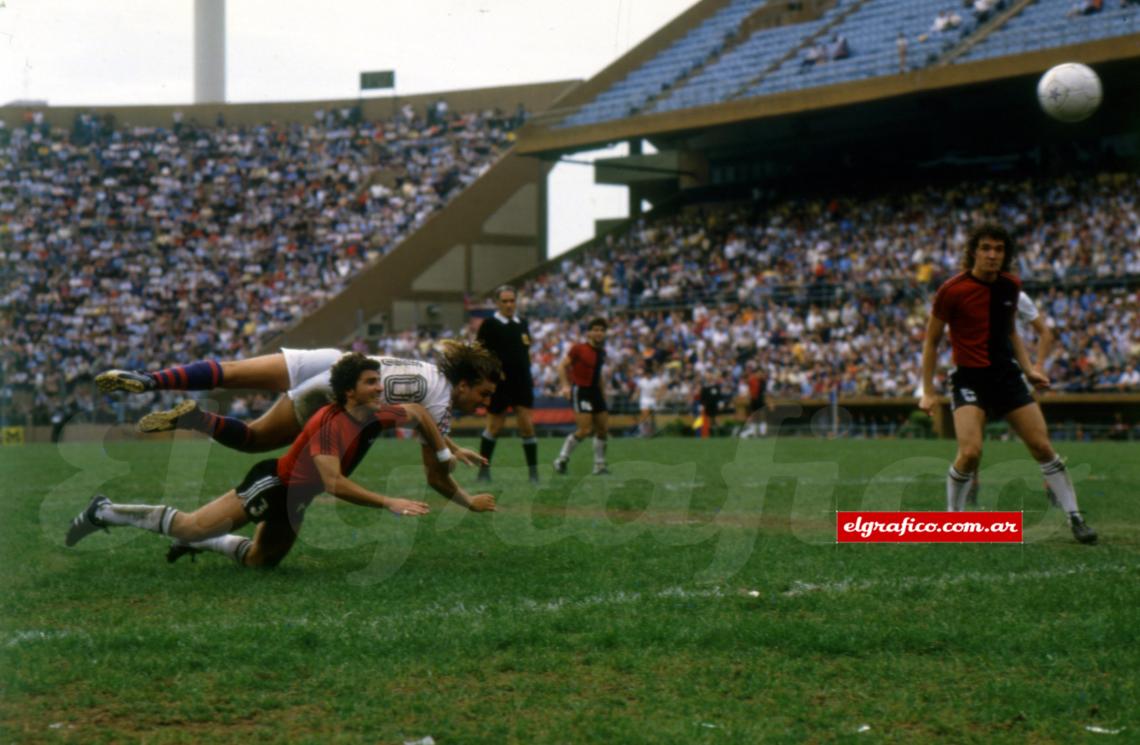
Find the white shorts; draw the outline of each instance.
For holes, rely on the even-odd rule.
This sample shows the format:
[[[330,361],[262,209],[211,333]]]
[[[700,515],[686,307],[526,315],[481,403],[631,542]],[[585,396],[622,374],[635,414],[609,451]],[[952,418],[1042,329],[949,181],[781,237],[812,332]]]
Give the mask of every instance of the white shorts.
[[[281,351],[285,358],[289,377],[289,388],[287,394],[294,404],[294,411],[298,424],[303,426],[316,411],[331,401],[331,368],[344,353],[340,350],[331,348],[312,350],[299,350],[282,348]]]
[[[641,399],[639,405],[641,411],[656,411],[658,407],[657,401],[653,400]]]
[[[282,348],[281,352],[284,356],[288,372],[289,386],[288,396],[295,399],[298,388],[311,379],[323,373],[327,374],[331,368],[340,358],[345,353],[338,349],[330,348],[310,350],[302,350]]]

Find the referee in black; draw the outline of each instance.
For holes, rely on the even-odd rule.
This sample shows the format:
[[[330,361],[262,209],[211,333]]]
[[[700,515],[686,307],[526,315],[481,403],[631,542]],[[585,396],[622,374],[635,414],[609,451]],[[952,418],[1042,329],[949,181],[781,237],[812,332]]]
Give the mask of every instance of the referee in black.
[[[532,412],[534,402],[533,383],[530,367],[530,351],[531,339],[528,323],[517,316],[517,291],[513,286],[503,285],[495,290],[496,313],[482,322],[476,338],[502,362],[503,378],[492,398],[488,410],[487,424],[481,439],[481,453],[487,460],[488,465],[480,468],[478,480],[490,481],[490,464],[498,435],[504,426],[507,408],[513,408],[532,483],[538,483],[537,448]]]

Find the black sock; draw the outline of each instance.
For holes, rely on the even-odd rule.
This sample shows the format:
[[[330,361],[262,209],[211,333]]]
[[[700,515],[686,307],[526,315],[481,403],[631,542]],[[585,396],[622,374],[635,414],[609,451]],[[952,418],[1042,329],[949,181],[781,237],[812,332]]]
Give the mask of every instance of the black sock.
[[[523,446],[526,462],[529,468],[533,470],[537,465],[537,440],[533,437],[523,439]]]
[[[480,447],[480,454],[486,459],[489,467],[492,458],[496,443],[496,439],[492,436],[486,430],[482,433]]]
[[[253,433],[245,422],[236,418],[222,416],[197,410],[178,419],[176,425],[177,429],[189,429],[204,433],[224,446],[244,452],[249,450]]]

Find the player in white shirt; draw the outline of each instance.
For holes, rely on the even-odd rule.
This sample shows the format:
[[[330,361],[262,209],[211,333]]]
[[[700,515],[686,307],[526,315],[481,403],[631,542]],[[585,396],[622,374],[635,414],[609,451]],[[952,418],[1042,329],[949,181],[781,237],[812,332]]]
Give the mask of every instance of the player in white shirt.
[[[1027,335],[1026,331],[1031,328],[1035,333],[1038,339],[1033,369],[1042,374],[1052,348],[1053,334],[1045,318],[1040,313],[1034,302],[1023,291],[1019,293],[1017,314],[1015,318],[1018,325],[1018,332],[1024,339]]]
[[[655,413],[658,409],[660,396],[666,385],[664,376],[654,373],[652,362],[647,362],[644,373],[635,380],[639,401],[640,417],[638,425],[640,437],[652,437],[656,432]]]
[[[278,353],[237,361],[203,361],[152,372],[108,371],[95,378],[101,391],[123,391],[242,389],[284,393],[266,413],[251,423],[202,411],[195,400],[185,400],[169,410],[151,413],[139,420],[138,430],[147,433],[186,429],[202,432],[224,445],[245,452],[262,452],[288,445],[299,434],[309,416],[330,401],[330,369],[343,354],[341,350],[329,348],[310,350],[283,349]],[[441,364],[390,357],[374,357],[381,365],[382,402],[388,404],[417,403],[427,409],[459,462],[474,466],[484,463],[478,453],[456,446],[449,436],[452,408],[467,413],[487,404],[501,375],[498,360],[480,345],[447,340],[439,345]]]

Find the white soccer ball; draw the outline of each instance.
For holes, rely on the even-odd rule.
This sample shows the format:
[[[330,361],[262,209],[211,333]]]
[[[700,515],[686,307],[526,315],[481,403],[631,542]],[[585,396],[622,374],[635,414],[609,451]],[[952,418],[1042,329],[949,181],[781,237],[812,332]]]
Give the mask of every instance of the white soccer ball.
[[[1078,122],[1086,119],[1092,115],[1100,105],[1102,98],[1102,87],[1098,76],[1090,67],[1079,63],[1063,63],[1048,70],[1041,78],[1038,84],[1037,93],[1040,104],[1045,112],[1057,120],[1068,123]]]

